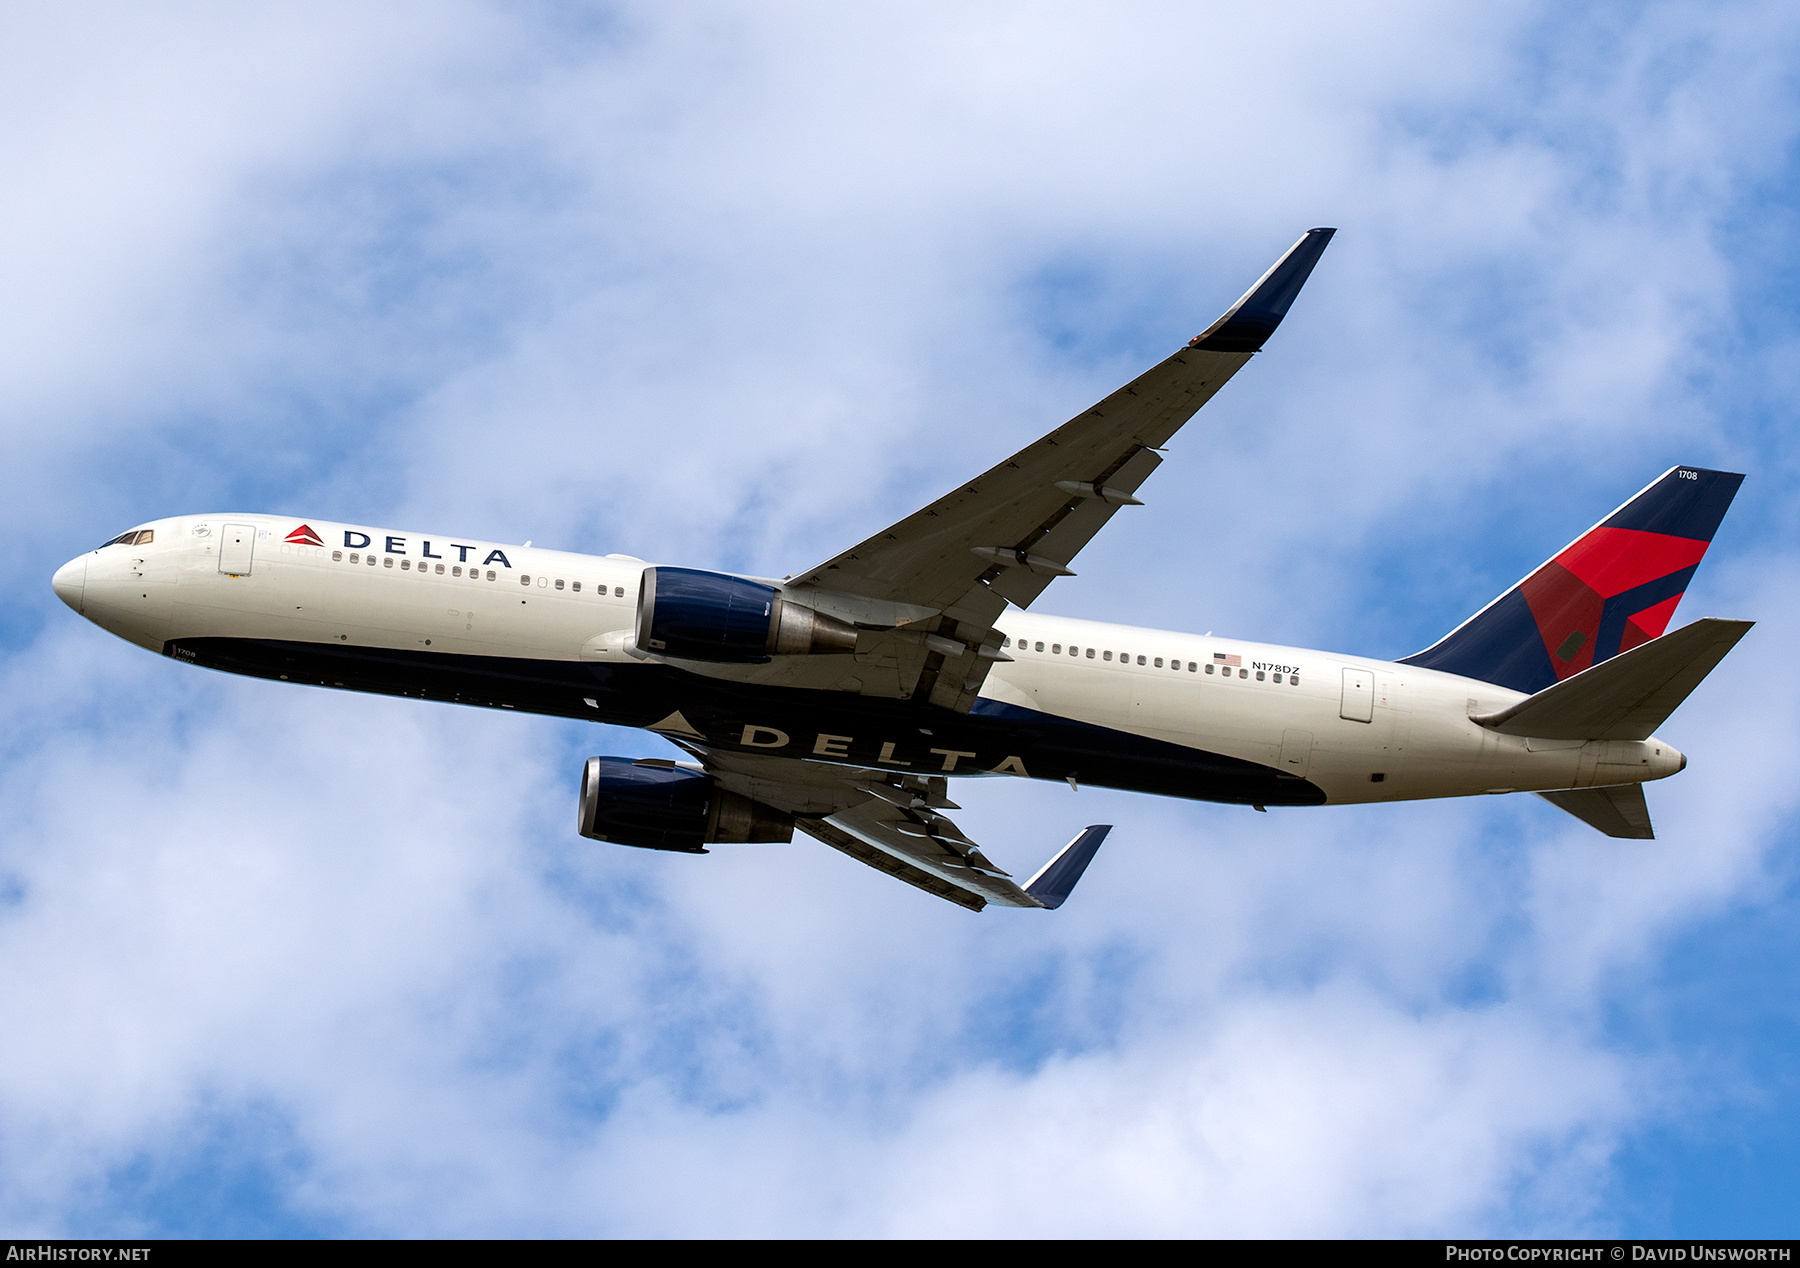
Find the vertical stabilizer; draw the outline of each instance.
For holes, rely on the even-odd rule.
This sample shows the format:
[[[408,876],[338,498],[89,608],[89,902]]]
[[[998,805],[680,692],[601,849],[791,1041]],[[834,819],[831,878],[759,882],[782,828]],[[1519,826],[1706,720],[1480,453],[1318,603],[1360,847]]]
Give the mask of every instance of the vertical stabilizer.
[[[1743,478],[1742,474],[1677,466],[1430,648],[1400,662],[1487,681],[1533,694],[1663,634]]]

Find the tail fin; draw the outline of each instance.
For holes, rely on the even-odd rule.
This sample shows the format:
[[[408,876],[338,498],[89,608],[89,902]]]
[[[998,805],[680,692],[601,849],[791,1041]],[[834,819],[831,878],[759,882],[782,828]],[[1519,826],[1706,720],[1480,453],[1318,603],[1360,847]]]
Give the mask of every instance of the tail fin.
[[[1431,647],[1400,662],[1482,680],[1533,694],[1662,634],[1743,479],[1743,474],[1676,466],[1608,517]]]

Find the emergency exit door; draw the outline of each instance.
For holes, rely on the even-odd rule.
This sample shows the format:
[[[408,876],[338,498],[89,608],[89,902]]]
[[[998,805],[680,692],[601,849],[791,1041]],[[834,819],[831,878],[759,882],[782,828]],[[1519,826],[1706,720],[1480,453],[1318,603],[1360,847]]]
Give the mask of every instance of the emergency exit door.
[[[246,576],[251,573],[256,529],[254,525],[238,524],[225,524],[221,536],[218,572],[236,576]]]
[[[1374,703],[1374,674],[1370,671],[1351,669],[1344,669],[1340,715],[1344,719],[1367,723],[1372,722]]]

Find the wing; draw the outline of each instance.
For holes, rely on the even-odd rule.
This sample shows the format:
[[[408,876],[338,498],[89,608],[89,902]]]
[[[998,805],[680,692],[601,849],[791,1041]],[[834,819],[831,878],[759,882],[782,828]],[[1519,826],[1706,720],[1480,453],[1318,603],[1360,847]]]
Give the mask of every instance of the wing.
[[[941,614],[905,638],[893,636],[887,653],[905,664],[905,647],[925,634],[928,651],[912,695],[965,712],[1000,649],[992,626],[1008,602],[1026,608],[1056,576],[1072,575],[1068,564],[1121,506],[1141,504],[1134,494],[1162,459],[1157,451],[1259,348],[1280,322],[1335,230],[1310,230],[1226,314],[1181,350],[1091,408],[974,480],[820,566],[792,578],[791,584],[926,608]],[[859,657],[880,653],[879,638],[858,642]]]
[[[1054,908],[1061,906],[1110,830],[1110,825],[1088,826],[1021,887],[941,812],[960,808],[946,798],[944,777],[896,776],[893,772],[720,752],[686,742],[681,746],[698,755],[719,786],[793,814],[797,828],[859,861],[935,895],[978,912],[990,902],[1009,907]]]

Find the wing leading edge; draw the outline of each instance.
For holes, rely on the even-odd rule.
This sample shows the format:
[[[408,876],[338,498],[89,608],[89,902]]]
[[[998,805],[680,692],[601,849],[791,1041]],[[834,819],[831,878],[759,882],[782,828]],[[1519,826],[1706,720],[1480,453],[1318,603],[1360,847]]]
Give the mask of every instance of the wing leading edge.
[[[978,477],[840,555],[792,579],[790,584],[927,608],[941,614],[924,622],[926,628],[889,636],[897,645],[925,634],[929,650],[912,695],[963,712],[970,707],[1000,647],[992,626],[1008,603],[1027,608],[1057,576],[1072,575],[1068,564],[1122,506],[1141,504],[1135,493],[1162,460],[1158,451],[1253,355],[1279,324],[1336,230],[1310,230],[1224,315],[1179,351],[1049,434]],[[858,645],[859,656],[899,655],[876,637]]]

